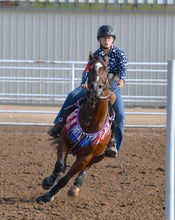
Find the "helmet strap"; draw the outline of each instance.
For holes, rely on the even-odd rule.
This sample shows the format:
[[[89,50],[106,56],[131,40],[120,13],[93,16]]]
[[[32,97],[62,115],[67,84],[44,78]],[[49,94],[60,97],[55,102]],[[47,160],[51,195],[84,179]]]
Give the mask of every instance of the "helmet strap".
[[[102,44],[100,44],[100,48],[103,49],[110,49],[114,46],[112,44],[109,48],[107,47],[102,46]]]

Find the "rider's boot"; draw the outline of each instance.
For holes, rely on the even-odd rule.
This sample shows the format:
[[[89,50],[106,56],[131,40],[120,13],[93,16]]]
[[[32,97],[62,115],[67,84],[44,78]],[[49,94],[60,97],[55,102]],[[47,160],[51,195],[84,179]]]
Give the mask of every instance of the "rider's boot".
[[[64,126],[63,118],[61,117],[57,123],[56,121],[56,124],[47,131],[47,134],[53,137],[57,137],[58,133],[59,134],[61,130]]]
[[[56,122],[56,124],[51,128],[47,131],[48,135],[49,135],[56,138],[61,131],[65,124],[67,118],[69,114],[71,114],[77,107],[76,105],[72,105],[74,106],[70,106],[67,110],[66,109],[62,115],[63,116],[59,118],[58,122]],[[82,105],[86,100],[87,99],[82,99],[79,103],[79,105]]]
[[[111,138],[108,144],[105,152],[105,156],[108,157],[115,158],[116,157],[118,152],[116,148],[116,143],[114,138]]]
[[[58,135],[61,131],[65,124],[67,116],[71,113],[69,112],[71,111],[67,110],[63,113],[62,118],[61,116],[57,122],[56,122],[54,126],[47,131],[47,134],[53,137],[58,137]]]

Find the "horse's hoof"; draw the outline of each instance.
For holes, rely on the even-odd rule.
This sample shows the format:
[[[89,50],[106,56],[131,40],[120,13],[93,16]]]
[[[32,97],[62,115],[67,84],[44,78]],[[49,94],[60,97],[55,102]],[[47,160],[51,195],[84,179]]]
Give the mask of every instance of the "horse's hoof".
[[[43,197],[45,196],[39,196],[36,200],[37,203],[39,204],[43,202],[45,202],[46,203],[44,198]]]
[[[43,203],[47,203],[54,200],[54,197],[51,197],[47,195],[49,193],[44,194],[43,196],[39,196],[36,200],[36,201],[38,204]]]
[[[115,158],[117,157],[117,151],[115,147],[109,147],[111,148],[107,148],[105,152],[105,155],[106,157]]]
[[[77,197],[80,190],[81,189],[75,186],[73,186],[69,189],[68,194],[68,196],[73,197]]]
[[[54,185],[53,184],[49,184],[47,178],[48,180],[47,176],[46,179],[45,177],[42,183],[42,188],[46,190],[52,189],[50,188]]]

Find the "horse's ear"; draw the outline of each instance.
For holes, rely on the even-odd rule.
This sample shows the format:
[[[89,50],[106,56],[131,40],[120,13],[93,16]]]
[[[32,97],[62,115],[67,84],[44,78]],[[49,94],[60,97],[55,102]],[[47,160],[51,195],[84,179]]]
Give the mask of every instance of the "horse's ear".
[[[91,62],[94,58],[94,56],[92,52],[90,50],[89,57],[89,61]]]
[[[109,58],[108,55],[105,55],[104,60],[107,65],[108,63]]]
[[[108,55],[105,55],[104,59],[102,60],[101,61],[101,62],[107,71],[108,59],[109,61]]]

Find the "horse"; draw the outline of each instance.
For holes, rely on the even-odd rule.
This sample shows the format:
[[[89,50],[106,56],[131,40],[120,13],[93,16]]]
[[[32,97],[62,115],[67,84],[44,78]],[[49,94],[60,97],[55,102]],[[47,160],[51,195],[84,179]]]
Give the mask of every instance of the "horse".
[[[68,182],[74,175],[78,174],[71,188],[68,192],[68,196],[77,196],[82,185],[87,171],[93,164],[99,162],[105,158],[105,150],[110,139],[111,138],[112,130],[111,126],[115,116],[113,111],[109,114],[111,111],[109,99],[112,97],[112,93],[109,89],[108,71],[107,70],[108,58],[107,54],[103,59],[94,57],[90,51],[89,58],[89,70],[87,78],[88,78],[88,95],[85,102],[77,108],[67,117],[65,125],[61,131],[58,144],[57,145],[57,160],[52,174],[44,179],[41,186],[48,191],[44,194],[36,199],[36,203],[47,203],[54,199],[54,197]],[[65,175],[66,167],[66,160],[70,151],[76,157],[75,161],[71,166],[67,173]]]

